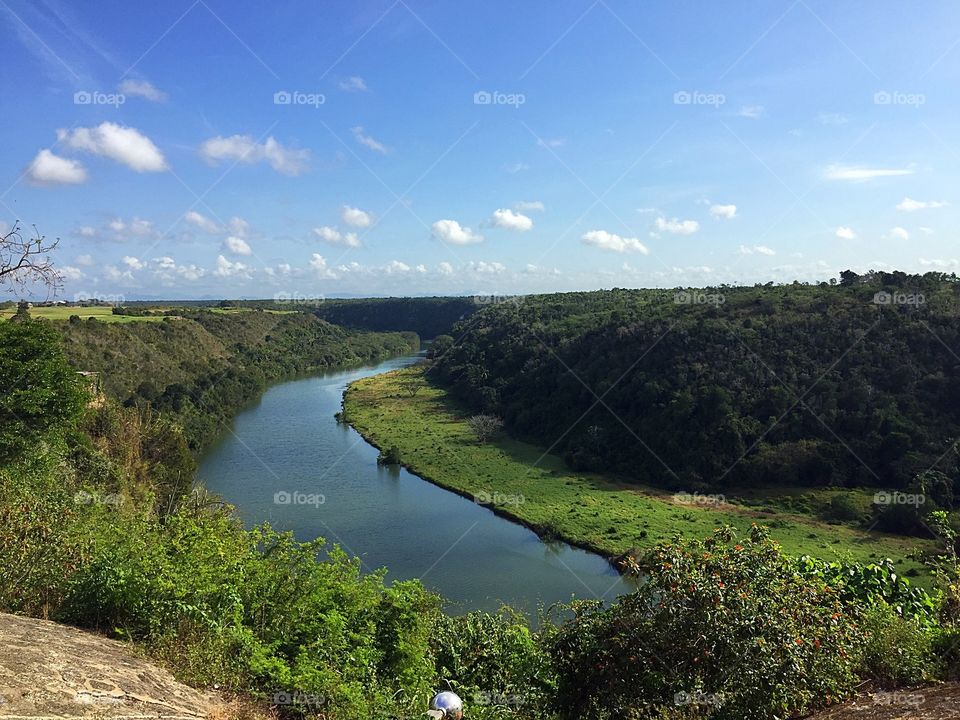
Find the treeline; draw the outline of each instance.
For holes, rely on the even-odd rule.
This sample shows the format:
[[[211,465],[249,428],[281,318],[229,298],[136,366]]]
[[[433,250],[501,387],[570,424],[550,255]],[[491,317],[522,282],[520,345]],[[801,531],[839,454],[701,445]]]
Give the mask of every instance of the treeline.
[[[377,360],[418,349],[420,340],[414,333],[378,333],[345,331],[308,313],[280,313],[245,311],[225,313],[208,310],[182,310],[178,315],[151,322],[106,323],[95,320],[60,325],[67,357],[78,370],[99,372],[107,394],[128,406],[147,407],[182,426],[191,450],[197,451],[218,435],[236,411],[265,389],[272,382],[304,372]]]
[[[317,316],[337,325],[349,328],[383,332],[403,330],[415,332],[424,339],[432,339],[439,335],[450,333],[454,324],[470,316],[481,307],[481,303],[473,298],[430,297],[420,298],[350,299],[345,300],[329,299],[318,305],[316,312]]]
[[[475,409],[502,416],[510,432],[561,451],[574,468],[609,471],[638,482],[692,490],[771,485],[911,487],[919,475],[940,506],[951,507],[957,489],[960,426],[960,287],[955,276],[845,273],[839,284],[662,290],[621,290],[528,297],[488,308],[455,328],[457,343],[442,337],[434,372],[451,391]]]

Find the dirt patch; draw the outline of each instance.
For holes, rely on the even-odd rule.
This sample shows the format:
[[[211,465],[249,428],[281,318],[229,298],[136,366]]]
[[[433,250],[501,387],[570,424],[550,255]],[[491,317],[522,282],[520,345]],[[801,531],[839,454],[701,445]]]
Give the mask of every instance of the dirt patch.
[[[901,690],[886,692],[877,692],[865,694],[841,706],[811,716],[809,720],[960,720],[960,683],[948,683],[939,686],[909,690]]]

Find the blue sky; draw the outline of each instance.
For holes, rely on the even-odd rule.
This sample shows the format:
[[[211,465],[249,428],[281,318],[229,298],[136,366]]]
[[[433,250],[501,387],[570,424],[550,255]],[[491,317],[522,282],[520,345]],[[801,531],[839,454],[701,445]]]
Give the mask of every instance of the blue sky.
[[[568,2],[377,0],[321,3],[190,0],[155,3],[0,0],[0,23],[8,40],[1,79],[7,109],[0,118],[0,223],[34,225],[61,242],[56,258],[67,279],[65,293],[155,298],[494,293],[826,279],[845,269],[958,270],[956,178],[960,167],[960,6],[953,2],[758,0],[749,2],[572,0]]]

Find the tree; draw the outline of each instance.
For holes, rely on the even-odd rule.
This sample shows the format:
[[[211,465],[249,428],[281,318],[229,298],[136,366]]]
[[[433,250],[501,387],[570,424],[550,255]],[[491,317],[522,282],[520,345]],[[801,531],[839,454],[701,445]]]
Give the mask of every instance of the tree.
[[[431,359],[443,357],[454,345],[454,338],[449,335],[438,335],[433,341],[426,356]]]
[[[63,277],[54,266],[49,254],[57,247],[59,240],[49,241],[34,228],[35,237],[24,236],[18,222],[0,238],[0,286],[23,287],[35,283],[46,287],[48,294],[55,295],[62,287]]]
[[[479,414],[468,418],[467,423],[480,442],[484,442],[503,428],[503,420],[496,416],[484,414]]]
[[[68,364],[61,349],[59,334],[48,323],[28,319],[18,322],[0,323],[0,387],[4,388],[0,400],[0,461],[8,460],[16,456],[49,431],[60,431],[76,420],[82,411],[86,398],[77,374]]]

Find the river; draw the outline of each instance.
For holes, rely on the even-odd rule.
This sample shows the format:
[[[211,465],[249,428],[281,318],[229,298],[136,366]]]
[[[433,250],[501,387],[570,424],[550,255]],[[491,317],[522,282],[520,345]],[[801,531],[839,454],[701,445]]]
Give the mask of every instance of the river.
[[[377,466],[378,451],[350,427],[336,422],[334,415],[341,407],[342,393],[351,381],[412,364],[418,357],[407,356],[365,367],[330,372],[274,385],[255,403],[237,415],[229,431],[203,455],[198,474],[199,481],[234,505],[247,526],[269,521],[277,530],[291,530],[300,541],[321,536],[361,559],[365,570],[387,567],[387,581],[417,578],[446,599],[446,610],[456,613],[477,609],[494,611],[504,602],[535,616],[538,605],[578,598],[611,600],[630,588],[602,557],[562,543],[543,542],[530,530],[493,514],[490,510],[429,483],[401,468]]]

